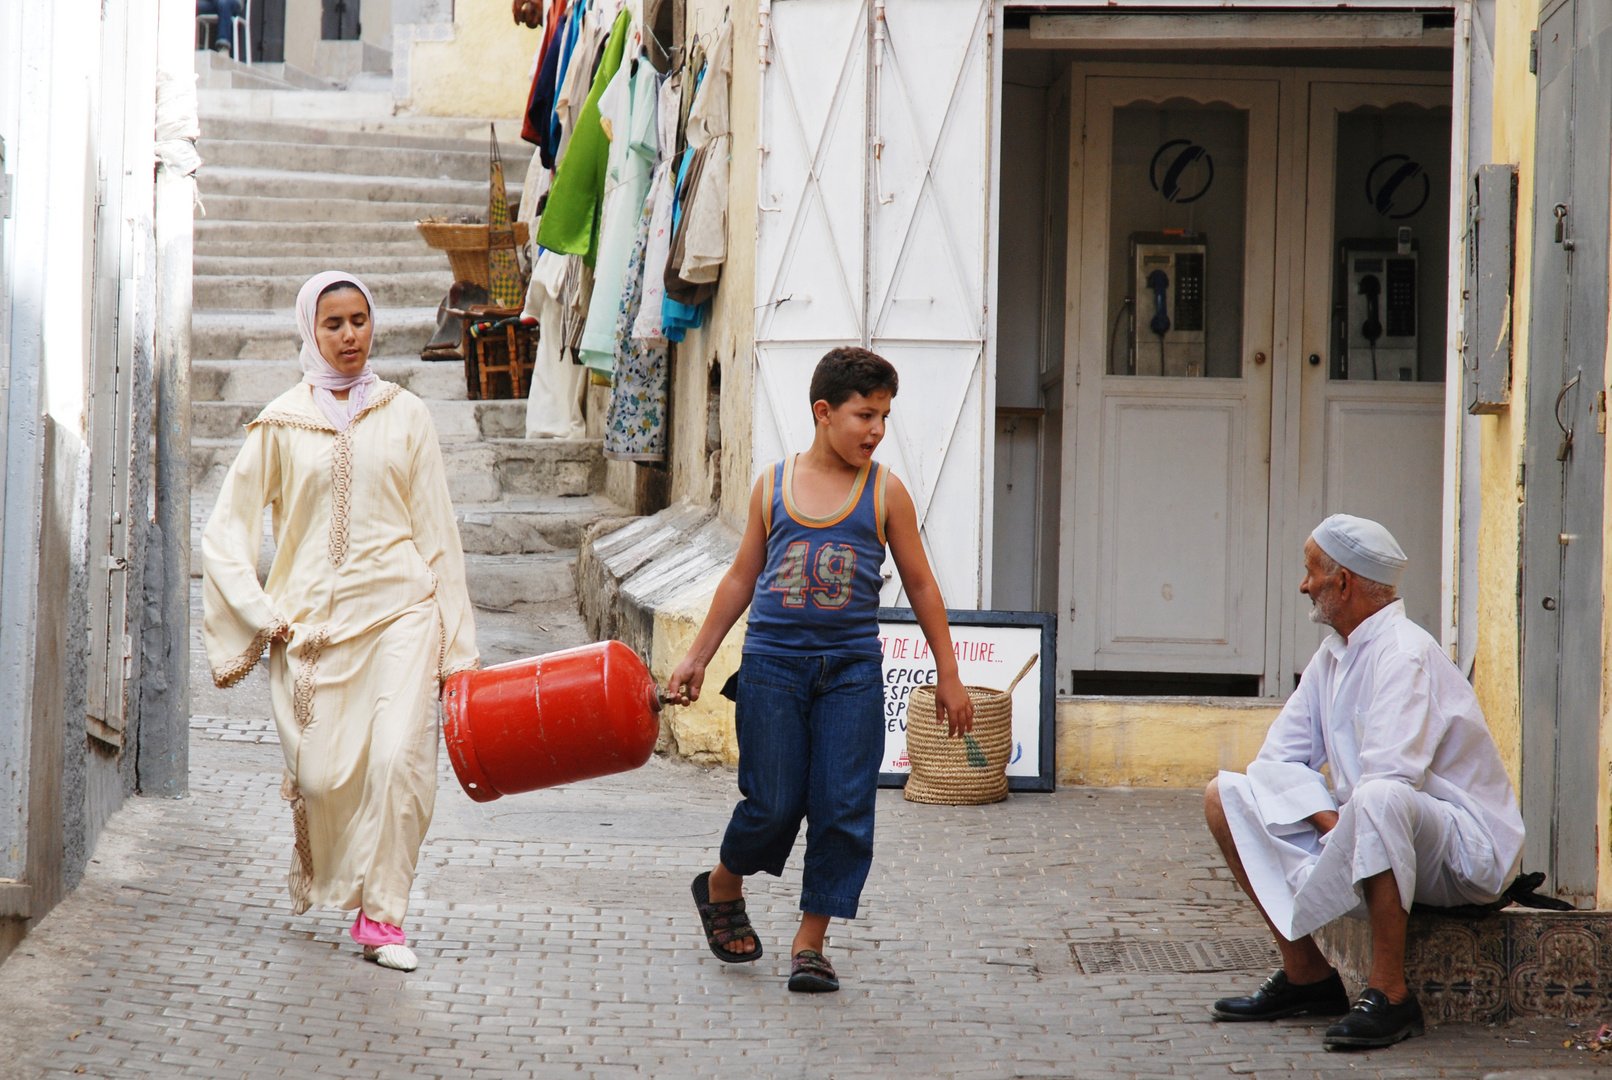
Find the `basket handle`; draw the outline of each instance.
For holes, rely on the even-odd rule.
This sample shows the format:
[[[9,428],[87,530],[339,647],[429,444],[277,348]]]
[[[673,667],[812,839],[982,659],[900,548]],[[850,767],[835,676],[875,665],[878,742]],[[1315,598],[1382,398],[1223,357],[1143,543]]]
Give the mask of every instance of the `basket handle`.
[[[1007,689],[1006,694],[1011,696],[1019,683],[1030,671],[1035,665],[1039,659],[1039,653],[1031,655]]]

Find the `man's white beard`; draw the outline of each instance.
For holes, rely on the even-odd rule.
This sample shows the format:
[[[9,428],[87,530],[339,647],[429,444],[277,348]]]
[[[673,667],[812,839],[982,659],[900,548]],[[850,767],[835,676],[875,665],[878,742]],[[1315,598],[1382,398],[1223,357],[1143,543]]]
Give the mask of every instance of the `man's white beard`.
[[[1329,610],[1316,600],[1312,599],[1312,607],[1309,613],[1309,620],[1313,623],[1336,629],[1333,620],[1335,612]]]

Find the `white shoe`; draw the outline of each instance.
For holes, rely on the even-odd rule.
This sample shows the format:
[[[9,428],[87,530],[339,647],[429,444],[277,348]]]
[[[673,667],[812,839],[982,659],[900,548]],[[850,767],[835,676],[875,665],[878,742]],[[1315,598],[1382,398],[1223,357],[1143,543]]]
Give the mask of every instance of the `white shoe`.
[[[381,946],[365,946],[363,951],[364,959],[375,961],[381,966],[401,971],[408,972],[415,970],[419,964],[415,953],[404,945],[389,944]]]

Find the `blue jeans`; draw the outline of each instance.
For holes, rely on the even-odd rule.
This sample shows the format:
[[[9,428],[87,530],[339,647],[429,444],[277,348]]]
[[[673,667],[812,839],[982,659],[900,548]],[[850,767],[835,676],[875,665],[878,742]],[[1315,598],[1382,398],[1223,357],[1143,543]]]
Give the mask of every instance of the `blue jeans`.
[[[234,18],[243,16],[243,0],[197,0],[197,14],[215,14],[219,16],[215,41],[220,40],[229,42],[233,51],[234,41],[232,34]]]
[[[882,664],[877,660],[827,656],[797,657],[745,654],[739,674],[736,720],[739,751],[738,784],[743,800],[736,806],[721,847],[721,863],[734,874],[781,874],[804,818],[808,824],[801,911],[832,917],[854,918],[872,859],[877,781],[884,745]]]

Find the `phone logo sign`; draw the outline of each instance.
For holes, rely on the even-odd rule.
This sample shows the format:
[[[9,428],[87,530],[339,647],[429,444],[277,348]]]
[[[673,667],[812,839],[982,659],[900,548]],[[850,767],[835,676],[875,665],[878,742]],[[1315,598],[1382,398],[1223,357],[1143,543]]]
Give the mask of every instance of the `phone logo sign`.
[[[1428,173],[1419,163],[1402,154],[1390,154],[1379,159],[1367,173],[1365,188],[1366,201],[1381,215],[1391,220],[1402,220],[1416,215],[1428,202],[1431,192],[1431,183]]]
[[[1191,203],[1203,197],[1212,185],[1215,173],[1212,157],[1205,148],[1186,139],[1173,139],[1162,144],[1153,157],[1150,167],[1150,179],[1152,186],[1166,201],[1174,203]]]

